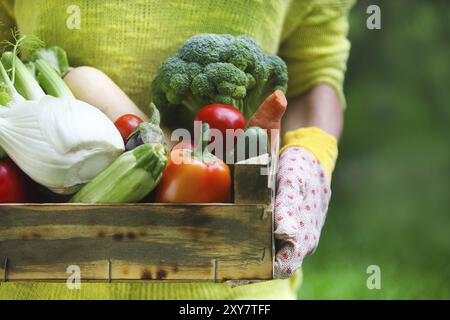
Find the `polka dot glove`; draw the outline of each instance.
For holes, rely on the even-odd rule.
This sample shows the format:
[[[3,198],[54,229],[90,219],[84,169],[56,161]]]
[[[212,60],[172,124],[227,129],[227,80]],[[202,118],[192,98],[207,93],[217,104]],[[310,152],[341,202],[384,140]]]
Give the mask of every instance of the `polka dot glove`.
[[[277,191],[275,205],[275,224],[276,254],[274,270],[274,277],[278,279],[289,278],[294,272],[300,268],[304,257],[314,252],[318,244],[321,231],[326,215],[331,194],[328,179],[322,166],[319,162],[307,149],[300,147],[288,147],[281,153],[277,175]]]

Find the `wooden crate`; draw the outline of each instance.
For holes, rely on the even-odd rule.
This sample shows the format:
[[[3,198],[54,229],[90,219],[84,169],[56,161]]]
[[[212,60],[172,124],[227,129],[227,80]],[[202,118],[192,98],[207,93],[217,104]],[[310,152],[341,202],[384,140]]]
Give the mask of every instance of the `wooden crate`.
[[[104,282],[157,281],[207,281],[222,282],[228,280],[248,279],[265,280],[272,279],[274,250],[273,235],[273,204],[275,163],[266,155],[252,160],[235,164],[232,168],[234,185],[233,204],[194,204],[174,205],[153,203],[108,205],[52,204],[0,204],[0,271],[1,281],[66,281],[74,267],[79,268],[82,281]],[[276,144],[272,152],[279,150]],[[267,175],[261,174],[264,169]]]

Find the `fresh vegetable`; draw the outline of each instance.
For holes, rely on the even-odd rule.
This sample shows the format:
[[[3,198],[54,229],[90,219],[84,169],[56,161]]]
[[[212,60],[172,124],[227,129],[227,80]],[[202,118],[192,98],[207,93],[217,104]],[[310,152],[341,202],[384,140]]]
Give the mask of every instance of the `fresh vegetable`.
[[[31,100],[36,100],[42,97],[44,93],[38,83],[32,79],[33,77],[28,71],[27,67],[20,60],[16,58],[22,50],[30,51],[42,47],[44,44],[38,37],[29,35],[26,36],[22,35],[17,31],[13,31],[12,36],[15,42],[15,43],[7,41],[1,42],[5,45],[5,49],[11,46],[11,52],[4,52],[1,59],[1,62],[5,68],[10,73],[11,81],[20,95],[26,99]],[[0,79],[0,84],[1,82],[8,93],[8,96],[10,94],[5,80]],[[20,73],[20,78],[15,76]],[[4,102],[2,105],[6,105]]]
[[[137,116],[145,121],[147,117],[121,89],[103,72],[95,68],[86,66],[82,66],[74,68],[69,68],[67,56],[64,50],[59,47],[53,47],[49,48],[40,48],[34,51],[31,58],[31,63],[41,60],[47,61],[63,77],[65,82],[76,98],[89,104],[96,107],[104,113],[114,122],[121,116],[127,114],[132,114]]]
[[[145,122],[141,122],[129,136],[126,142],[126,151],[131,150],[142,144],[146,143],[150,144],[155,143],[159,143],[164,144],[164,134],[160,126],[160,114],[158,110],[155,105],[151,102],[150,107],[151,116],[149,120]]]
[[[134,115],[130,114],[126,114],[118,118],[114,123],[116,127],[119,131],[124,141],[125,142],[130,135],[135,129],[143,120],[140,118]]]
[[[182,149],[193,150],[195,147],[194,142],[191,140],[183,140],[175,144],[172,148],[172,150]]]
[[[43,60],[50,64],[53,68],[60,76],[64,76],[66,72],[69,72],[70,66],[68,60],[67,53],[62,48],[58,47],[54,47],[46,48],[41,46],[32,53],[32,61]]]
[[[11,101],[11,99],[8,93],[4,89],[0,87],[0,105],[6,105],[10,103]],[[1,87],[1,83],[0,85]]]
[[[195,120],[204,122],[209,124],[210,127],[220,130],[225,140],[226,134],[226,130],[229,129],[233,130],[244,129],[246,124],[245,119],[241,112],[237,109],[231,106],[222,104],[210,104],[198,110],[196,114]]]
[[[11,101],[8,105],[0,108],[0,145],[14,162],[29,176],[35,181],[57,193],[66,194],[72,193],[79,189],[80,185],[89,181],[116,159],[124,150],[123,142],[119,133],[110,120],[97,109],[86,103],[74,99],[46,96],[29,72],[27,68],[16,68],[18,59],[15,55],[13,59],[11,73],[14,77],[15,81],[24,84],[23,88],[25,96],[34,96],[35,100],[26,101],[16,90],[3,65],[3,59],[9,59],[10,54],[5,53],[0,64],[0,76],[5,84]],[[57,84],[63,81],[58,77],[46,79]],[[51,73],[43,75],[53,77]]]
[[[21,60],[16,57],[12,52],[5,52],[1,57],[1,62],[6,70],[8,70],[11,78],[18,93],[24,98],[28,100],[38,100],[46,94],[35,80]],[[4,86],[7,86],[6,81]]]
[[[235,148],[235,161],[240,161],[259,156],[265,154],[269,152],[269,142],[267,132],[266,130],[259,127],[253,126],[246,129],[243,133],[238,136],[237,141]]]
[[[281,120],[286,110],[287,106],[287,101],[283,91],[277,90],[264,100],[251,118],[248,125],[251,126],[258,126],[267,130],[270,138],[270,129],[279,129],[281,124]]]
[[[11,98],[6,89],[5,85],[0,76],[0,106],[9,104],[11,102]],[[6,155],[5,151],[0,147],[0,160],[4,158]]]
[[[114,121],[123,114],[133,114],[146,121],[147,117],[121,89],[104,73],[97,69],[90,67],[84,66],[82,67],[78,67],[73,69],[65,75],[64,80],[74,94],[76,98],[86,102],[98,108],[104,113],[113,121]]]
[[[213,203],[226,202],[229,198],[231,183],[231,177],[229,167],[219,159],[210,153],[207,148],[208,134],[208,124],[201,125],[201,138],[195,150],[181,149],[175,149],[170,153],[167,166],[163,173],[163,177],[157,188],[155,201],[167,203]]]
[[[11,102],[11,98],[7,91],[5,82],[3,81],[1,77],[0,78],[0,105],[6,105],[10,103]]]
[[[165,122],[176,117],[175,124],[187,116],[192,120],[197,110],[208,104],[215,103],[221,103],[231,105],[239,109],[248,120],[264,99],[277,89],[286,91],[288,78],[286,65],[282,59],[277,56],[265,54],[257,43],[252,39],[246,36],[240,36],[209,34],[200,34],[190,38],[179,48],[175,55],[163,62],[152,83],[152,91],[154,102],[163,114]]]
[[[75,98],[68,86],[60,79],[58,74],[54,68],[46,61],[41,59],[37,59],[34,64],[34,68],[35,76],[38,82],[47,94],[53,96],[58,97],[62,97],[74,99]]]
[[[13,163],[10,161],[0,161],[0,203],[21,203],[25,202],[30,201],[30,196],[32,183],[28,177]]]
[[[122,203],[137,202],[141,200],[151,192],[160,181],[164,167],[166,166],[167,160],[165,149],[162,144],[143,144],[136,148],[123,154],[106,169],[80,190],[71,200],[71,202],[80,203]]]

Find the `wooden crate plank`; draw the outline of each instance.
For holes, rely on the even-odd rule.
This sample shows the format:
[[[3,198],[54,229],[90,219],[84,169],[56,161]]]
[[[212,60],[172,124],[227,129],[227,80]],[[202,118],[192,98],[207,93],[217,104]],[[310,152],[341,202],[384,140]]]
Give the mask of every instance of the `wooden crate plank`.
[[[173,205],[151,204],[117,205],[46,205],[0,205],[0,264],[8,257],[8,280],[66,280],[68,265],[80,265],[82,281],[91,280],[105,281],[109,278],[108,261],[111,261],[111,280],[154,280],[223,281],[229,279],[272,279],[272,218],[265,213],[266,207],[261,205]],[[6,271],[1,264],[0,275]]]
[[[247,161],[243,162],[239,162],[234,165],[233,179],[234,187],[234,203],[239,204],[259,204],[270,205],[272,198],[272,194],[268,186],[269,161],[265,162],[259,162],[259,157],[253,162]]]
[[[234,203],[239,204],[263,204],[267,206],[269,210],[273,210],[275,191],[276,174],[278,162],[278,154],[280,141],[279,134],[272,133],[271,138],[271,148],[270,155],[266,154],[235,163],[233,169],[234,199]]]

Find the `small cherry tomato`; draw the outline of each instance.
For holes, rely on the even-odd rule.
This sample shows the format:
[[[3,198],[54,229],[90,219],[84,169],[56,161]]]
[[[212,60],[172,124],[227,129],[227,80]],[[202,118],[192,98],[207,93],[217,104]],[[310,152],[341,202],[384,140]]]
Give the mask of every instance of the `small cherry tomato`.
[[[11,161],[7,160],[8,161],[0,161],[0,203],[21,203],[29,201],[31,191],[30,189],[33,185],[32,180],[27,176]]]
[[[135,115],[131,114],[125,114],[118,118],[114,123],[116,127],[120,133],[125,143],[126,140],[129,136],[139,124],[139,123],[143,122],[143,120]]]

